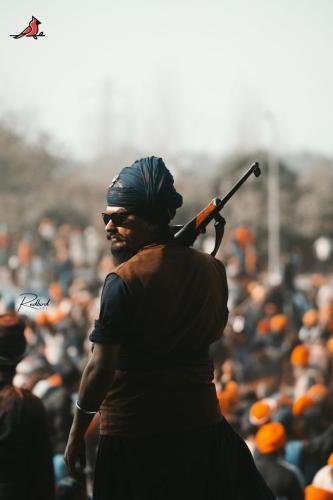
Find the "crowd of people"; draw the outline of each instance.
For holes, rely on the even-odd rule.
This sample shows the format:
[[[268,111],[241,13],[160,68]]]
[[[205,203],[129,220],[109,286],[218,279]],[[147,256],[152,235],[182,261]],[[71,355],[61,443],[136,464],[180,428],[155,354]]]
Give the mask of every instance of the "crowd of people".
[[[333,500],[333,277],[322,273],[301,274],[286,260],[281,265],[281,279],[273,285],[268,282],[266,272],[257,265],[255,239],[248,228],[240,226],[235,231],[220,256],[226,266],[229,288],[229,320],[222,339],[211,346],[210,354],[214,363],[214,380],[221,409],[227,420],[246,441],[259,470],[278,499],[291,500]],[[13,385],[20,390],[30,390],[44,404],[52,450],[55,492],[56,499],[83,498],[90,495],[98,434],[98,414],[93,420],[87,434],[86,485],[79,484],[69,477],[63,459],[80,377],[91,349],[88,336],[98,315],[101,289],[106,275],[113,270],[113,262],[98,232],[92,227],[82,228],[68,224],[57,225],[51,218],[43,218],[35,230],[25,234],[17,241],[12,238],[5,226],[0,227],[0,279],[1,285],[0,314],[17,313],[24,319],[24,333],[28,348],[25,357],[17,365]]]
[[[282,270],[280,282],[270,287],[264,281],[252,278],[244,259],[238,259],[237,275],[230,279],[230,310],[229,321],[222,340],[210,348],[215,362],[215,382],[222,413],[246,441],[255,459],[256,464],[277,498],[314,500],[333,497],[333,297],[332,277],[321,274],[300,275],[289,267]],[[250,241],[247,228],[236,231],[234,243],[244,258]]]

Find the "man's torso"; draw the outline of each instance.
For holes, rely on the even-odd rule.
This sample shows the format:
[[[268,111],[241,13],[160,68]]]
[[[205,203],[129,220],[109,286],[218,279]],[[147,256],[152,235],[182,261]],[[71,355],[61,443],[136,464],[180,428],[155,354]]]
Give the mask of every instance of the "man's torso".
[[[101,407],[101,433],[108,435],[139,435],[196,428],[217,422],[221,417],[213,382],[213,368],[208,356],[208,346],[221,335],[227,319],[227,286],[224,268],[220,262],[207,255],[174,243],[146,247],[127,262],[118,267],[115,272],[126,283],[131,299],[130,310],[123,313],[130,315],[130,328],[121,345],[117,372],[111,388]]]

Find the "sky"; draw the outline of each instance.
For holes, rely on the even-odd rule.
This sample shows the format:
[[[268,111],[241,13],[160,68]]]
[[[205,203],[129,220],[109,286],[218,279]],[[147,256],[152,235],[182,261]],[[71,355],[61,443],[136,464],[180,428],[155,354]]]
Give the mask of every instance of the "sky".
[[[271,147],[282,153],[312,152],[333,156],[333,72],[332,68],[333,36],[333,1],[326,0],[97,0],[93,2],[85,0],[29,0],[0,0],[0,120],[12,123],[27,137],[34,137],[42,131],[51,136],[61,151],[77,159],[89,158],[129,144],[149,154],[174,153],[187,151],[221,155],[237,150]],[[46,35],[35,40],[30,38],[13,39],[9,35],[19,33],[28,23],[33,15],[41,21],[40,29]]]

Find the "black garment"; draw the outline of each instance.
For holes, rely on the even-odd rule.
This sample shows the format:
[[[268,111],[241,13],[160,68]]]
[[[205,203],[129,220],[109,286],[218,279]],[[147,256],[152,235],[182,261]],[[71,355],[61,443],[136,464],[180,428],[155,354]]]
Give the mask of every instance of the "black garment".
[[[146,437],[101,436],[96,464],[93,500],[157,500],[271,500],[275,498],[256,469],[252,456],[245,443],[234,431],[224,418],[220,423],[191,431],[167,433]]]
[[[89,337],[90,342],[94,342],[115,344],[123,342],[127,335],[130,327],[130,314],[125,313],[131,310],[131,297],[126,285],[120,277],[116,274],[110,273],[105,280],[101,296],[101,302],[99,319],[95,321],[95,327]]]
[[[279,498],[283,498],[287,500],[304,500],[304,490],[296,473],[293,469],[291,465],[285,462],[280,458],[274,454],[262,455],[258,453],[255,457],[255,461],[256,465],[275,495]]]
[[[51,448],[48,434],[45,410],[40,400],[28,391],[24,390],[19,390],[10,385],[3,385],[0,389],[0,500],[54,500],[54,484]]]

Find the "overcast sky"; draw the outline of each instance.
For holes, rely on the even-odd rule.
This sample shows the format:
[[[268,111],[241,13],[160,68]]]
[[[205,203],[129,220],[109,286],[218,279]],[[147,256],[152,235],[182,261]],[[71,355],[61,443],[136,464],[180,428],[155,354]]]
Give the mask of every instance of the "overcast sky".
[[[333,4],[332,0],[162,0],[56,0],[0,0],[1,61],[0,66],[0,116],[16,121],[21,130],[32,136],[39,129],[50,133],[64,150],[78,157],[93,156],[109,146],[131,144],[150,154],[162,154],[161,147],[174,152],[188,150],[222,154],[238,148],[260,147],[274,141],[276,149],[285,152],[311,151],[333,155],[333,113]],[[18,33],[28,24],[33,14],[41,21],[40,29],[46,36],[37,40],[29,38],[13,39],[8,35]]]

